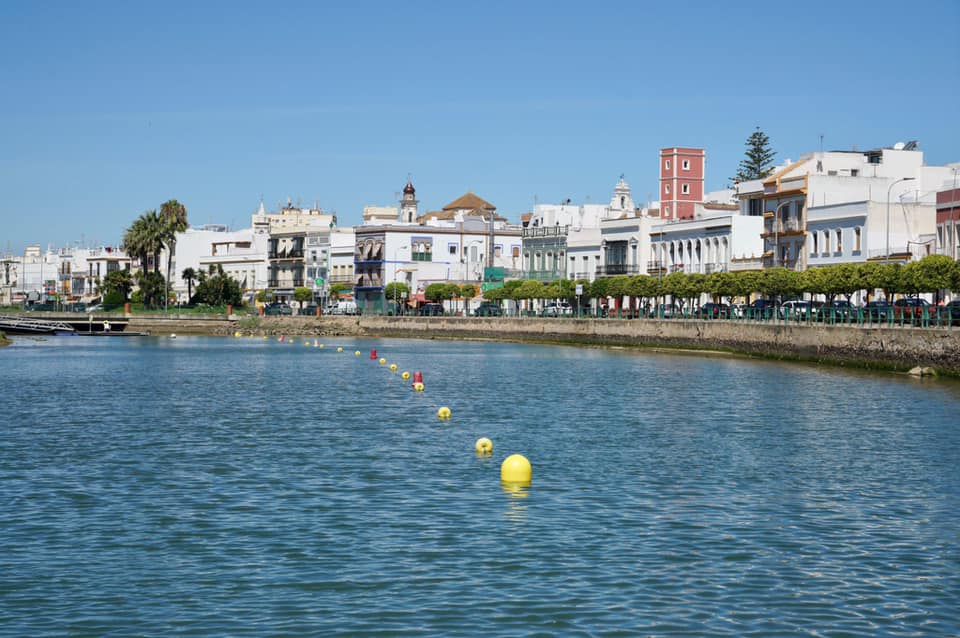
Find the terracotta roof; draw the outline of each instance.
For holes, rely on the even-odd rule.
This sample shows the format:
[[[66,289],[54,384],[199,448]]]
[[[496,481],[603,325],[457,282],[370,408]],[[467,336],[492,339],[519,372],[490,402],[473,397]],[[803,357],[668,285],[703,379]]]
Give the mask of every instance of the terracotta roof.
[[[423,223],[430,219],[445,220],[454,220],[460,209],[446,210],[428,212],[422,215],[417,218],[418,223]],[[496,209],[487,209],[481,212],[478,208],[464,212],[466,216],[471,216],[479,217],[484,221],[489,221],[489,212]],[[509,221],[506,218],[494,213],[494,217],[495,221],[505,222]]]
[[[488,210],[496,210],[495,206],[472,193],[468,191],[466,194],[443,207],[443,211],[464,209],[473,210],[477,209]]]

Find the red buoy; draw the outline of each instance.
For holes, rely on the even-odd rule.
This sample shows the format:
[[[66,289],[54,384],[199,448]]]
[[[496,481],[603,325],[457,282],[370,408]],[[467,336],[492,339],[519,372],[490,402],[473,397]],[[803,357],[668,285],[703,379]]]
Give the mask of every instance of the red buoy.
[[[376,360],[377,358],[377,353],[376,349],[372,349],[370,353],[370,359],[372,360]]]
[[[413,377],[413,383],[423,383],[423,379],[422,372],[418,371],[415,371]]]

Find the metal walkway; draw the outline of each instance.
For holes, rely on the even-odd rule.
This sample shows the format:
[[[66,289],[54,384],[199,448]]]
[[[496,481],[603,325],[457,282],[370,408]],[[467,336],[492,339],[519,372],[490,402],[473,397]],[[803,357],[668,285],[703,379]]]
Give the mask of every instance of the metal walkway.
[[[25,318],[16,316],[0,316],[0,330],[8,334],[49,334],[59,332],[75,332],[74,328],[70,325],[64,322]]]

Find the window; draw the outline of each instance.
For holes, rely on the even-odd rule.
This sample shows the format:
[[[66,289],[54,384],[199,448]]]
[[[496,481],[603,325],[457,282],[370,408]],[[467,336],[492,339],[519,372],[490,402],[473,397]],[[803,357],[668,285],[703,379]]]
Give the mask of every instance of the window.
[[[432,261],[432,241],[428,240],[415,240],[413,244],[412,259],[414,261],[419,261],[428,262]]]
[[[830,235],[828,231],[823,231],[823,245],[822,249],[824,254],[830,253]]]
[[[503,246],[501,245],[495,245],[495,252],[494,250],[495,257],[501,257],[503,250]]]
[[[758,198],[753,198],[748,201],[748,212],[749,216],[761,216],[763,212],[762,210],[763,206],[762,199]]]
[[[450,243],[452,244],[448,244],[448,250],[450,255],[456,255],[458,247],[456,243]]]
[[[513,246],[512,247],[512,257],[515,258],[519,258],[520,254],[520,246],[515,245]]]
[[[689,170],[690,166],[689,160],[683,160],[682,163],[682,170]]]
[[[851,176],[853,177],[857,177],[859,173],[859,170],[857,169],[851,169]]]
[[[812,247],[811,254],[815,256],[818,252],[819,238],[819,232],[815,231],[812,234]]]
[[[854,230],[854,235],[853,242],[854,240],[853,251],[858,254],[861,250],[861,232],[862,232],[860,227],[856,227]]]
[[[670,207],[668,206],[667,205],[664,209],[664,216],[668,218],[670,217]]]
[[[669,159],[667,160],[665,160],[665,170],[667,170],[669,171],[671,167],[671,163]]]
[[[665,194],[670,194],[670,186],[669,184],[665,184],[664,186],[664,190]]]
[[[682,184],[681,189],[682,194],[689,194],[690,190],[689,189],[689,184],[684,183],[686,184]]]
[[[836,229],[836,253],[842,253],[842,229]]]

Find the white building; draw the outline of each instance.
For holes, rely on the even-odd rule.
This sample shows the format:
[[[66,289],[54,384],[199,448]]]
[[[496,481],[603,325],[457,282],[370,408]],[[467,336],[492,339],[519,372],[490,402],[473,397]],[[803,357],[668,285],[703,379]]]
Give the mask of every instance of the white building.
[[[812,153],[779,169],[768,178],[740,184],[741,213],[763,217],[763,267],[781,266],[797,270],[829,264],[874,260],[903,262],[935,251],[936,191],[950,173],[950,168],[924,166],[922,153],[913,142],[892,147],[863,151],[837,151]]]
[[[384,287],[393,282],[404,282],[409,286],[414,300],[423,302],[425,288],[433,283],[475,283],[478,291],[487,265],[512,270],[519,269],[521,242],[520,228],[509,226],[504,218],[497,216],[493,205],[472,193],[468,193],[447,205],[440,211],[417,215],[414,186],[408,181],[400,209],[400,219],[392,223],[377,225],[363,225],[355,228],[354,271],[354,289],[358,304],[377,313],[388,300],[384,298]]]

